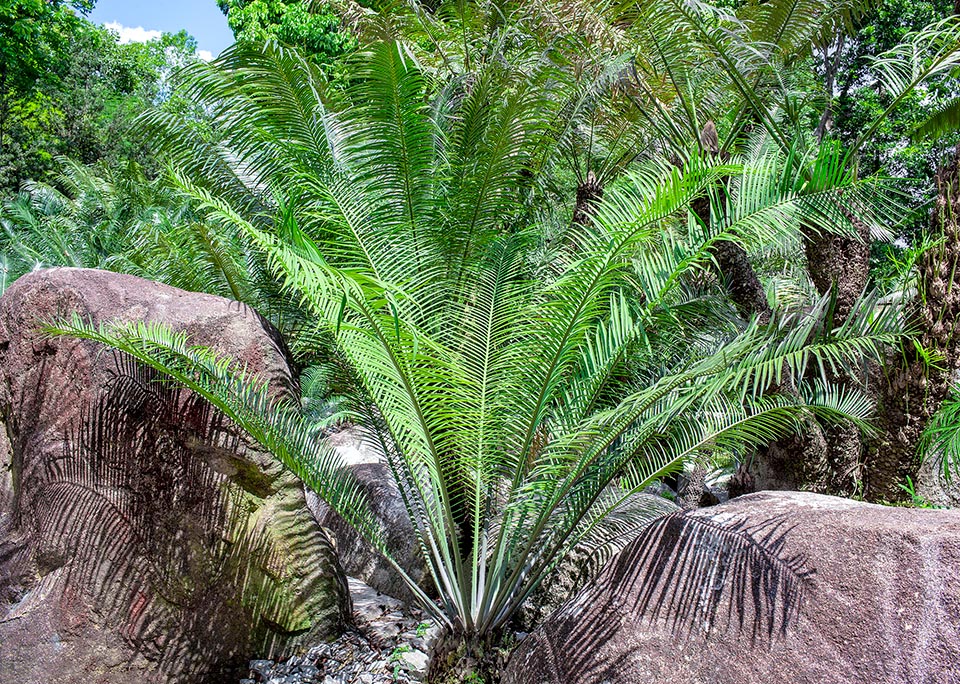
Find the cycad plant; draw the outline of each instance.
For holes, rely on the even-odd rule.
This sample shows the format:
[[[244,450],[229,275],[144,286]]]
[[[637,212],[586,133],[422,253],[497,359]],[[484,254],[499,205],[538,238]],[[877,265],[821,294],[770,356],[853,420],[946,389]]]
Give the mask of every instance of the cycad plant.
[[[852,215],[875,224],[883,220],[883,189],[849,175],[828,156],[799,163],[768,144],[722,165],[692,153],[678,163],[651,156],[636,162],[593,208],[591,220],[569,225],[562,240],[549,240],[570,215],[539,203],[544,176],[559,171],[543,163],[542,147],[556,136],[560,80],[551,65],[520,70],[494,60],[466,82],[438,83],[427,77],[402,44],[385,40],[360,56],[347,105],[331,105],[319,70],[287,48],[239,49],[188,74],[191,95],[208,103],[222,139],[217,145],[178,135],[178,122],[158,113],[150,122],[165,138],[176,182],[211,227],[241,234],[309,318],[293,343],[303,352],[318,345],[334,353],[355,381],[352,408],[395,476],[434,587],[416,586],[377,534],[364,494],[297,405],[249,378],[234,362],[193,346],[185,335],[149,325],[92,327],[79,320],[59,322],[50,331],[99,341],[120,349],[204,396],[292,469],[395,566],[421,604],[473,656],[495,643],[520,605],[572,547],[595,547],[636,534],[644,515],[623,516],[632,495],[689,459],[714,449],[736,450],[798,428],[809,414],[864,422],[871,407],[855,390],[839,391],[825,381],[829,373],[876,357],[901,335],[898,310],[865,298],[841,328],[828,326],[829,297],[809,311],[763,325],[739,323],[710,274],[711,245],[730,239],[749,246],[786,238],[814,221],[825,230],[850,232]],[[688,208],[704,196],[723,209],[707,224]],[[786,377],[815,379],[781,394]],[[813,183],[797,169],[815,169]]]
[[[850,131],[833,125],[838,103],[846,97],[834,78],[855,37],[863,12],[878,8],[862,1],[784,0],[738,4],[735,13],[724,3],[649,0],[635,4],[639,26],[656,49],[649,60],[638,60],[638,82],[645,105],[658,111],[657,129],[682,148],[698,136],[704,153],[721,156],[742,148],[759,127],[787,154],[829,145],[842,145],[842,165],[863,174],[888,162],[895,173],[894,155],[867,154],[889,132],[893,117],[914,97],[932,104],[951,94],[960,57],[960,22],[955,15],[904,35],[902,44],[863,61],[878,96],[878,109]],[[878,369],[848,377],[849,384],[868,385],[882,406],[883,427],[866,438],[854,429],[824,426],[821,438],[816,424],[803,439],[776,442],[757,452],[756,484],[762,488],[798,488],[845,495],[859,494],[876,501],[895,501],[904,475],[916,477],[915,451],[921,427],[943,398],[930,390],[934,379],[946,372],[925,361],[939,355],[952,363],[958,354],[950,348],[918,352],[912,339]],[[859,225],[856,233],[840,236],[829,230],[804,229],[789,256],[779,264],[731,243],[717,251],[717,266],[743,316],[766,315],[770,309],[764,283],[778,287],[778,304],[797,307],[796,294],[808,292],[807,304],[827,295],[835,298],[834,323],[840,326],[864,291],[876,286],[871,244],[891,237],[917,218],[904,209],[900,220],[880,226]],[[906,369],[915,381],[906,391],[892,381]],[[930,338],[917,316],[918,338]],[[932,312],[931,321],[939,321],[947,312]],[[913,198],[914,207],[931,196]],[[910,289],[889,296],[911,296]],[[771,280],[770,266],[781,272]],[[879,143],[889,151],[901,147]],[[935,224],[933,235],[944,232]],[[783,282],[786,274],[794,284]],[[792,290],[788,299],[779,296]]]
[[[127,176],[133,181],[128,187],[115,182],[95,169],[60,157],[61,172],[54,183],[27,183],[19,195],[4,202],[0,209],[0,246],[5,264],[5,276],[1,291],[18,277],[33,269],[54,266],[109,268],[110,263],[129,246],[129,225],[143,209],[149,194],[135,181],[143,177],[131,169]]]
[[[30,270],[57,266],[95,268],[127,272],[195,291],[226,295],[238,300],[258,303],[245,250],[232,233],[211,234],[183,199],[164,182],[147,178],[141,168],[133,163],[115,170],[102,165],[86,166],[67,158],[59,158],[60,172],[48,183],[34,182],[25,184],[23,191],[0,207],[0,247],[8,263],[7,284]]]
[[[25,273],[41,268],[60,267],[95,268],[133,274],[188,290],[220,295],[255,306],[284,332],[300,327],[299,310],[278,296],[278,291],[261,258],[241,240],[237,231],[214,230],[194,210],[189,200],[162,179],[150,179],[134,162],[116,169],[100,164],[86,166],[67,158],[59,158],[60,172],[48,182],[25,183],[21,193],[0,205],[0,292]]]

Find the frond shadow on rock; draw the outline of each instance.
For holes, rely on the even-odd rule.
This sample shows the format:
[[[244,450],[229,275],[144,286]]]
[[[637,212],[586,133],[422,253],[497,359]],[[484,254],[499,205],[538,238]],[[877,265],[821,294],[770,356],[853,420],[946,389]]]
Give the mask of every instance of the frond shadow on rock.
[[[799,616],[805,590],[813,574],[803,556],[783,553],[792,530],[785,515],[762,521],[724,521],[676,512],[650,525],[640,538],[614,559],[592,586],[548,622],[548,641],[558,672],[576,673],[583,678],[613,676],[617,663],[596,663],[593,655],[629,622],[637,632],[665,625],[676,641],[689,640],[733,632],[739,637],[749,638],[754,648],[771,648],[776,641],[786,635]]]
[[[196,672],[196,681],[218,681],[232,673],[203,671],[207,662],[240,663],[255,650],[271,651],[275,639],[295,634],[308,625],[283,581],[284,556],[274,545],[267,529],[253,521],[259,498],[273,493],[270,479],[241,457],[247,447],[234,427],[204,400],[158,377],[154,371],[123,355],[115,354],[116,368],[109,386],[84,412],[78,426],[64,438],[62,457],[46,459],[42,483],[35,483],[31,496],[36,536],[43,544],[36,557],[42,576],[88,593],[104,622],[114,625],[134,649],[165,671]],[[246,625],[241,633],[231,625]]]

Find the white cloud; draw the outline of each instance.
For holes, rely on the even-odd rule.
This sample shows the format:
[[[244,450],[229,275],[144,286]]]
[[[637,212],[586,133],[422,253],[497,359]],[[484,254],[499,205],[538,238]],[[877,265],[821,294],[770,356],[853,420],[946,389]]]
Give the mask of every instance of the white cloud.
[[[197,55],[199,59],[203,61],[208,62],[213,60],[213,55],[211,51],[205,50],[198,50]]]
[[[133,42],[147,42],[151,40],[160,38],[162,34],[159,30],[147,30],[140,26],[136,27],[126,27],[117,22],[104,23],[106,29],[116,32],[119,36],[119,42],[122,44]]]

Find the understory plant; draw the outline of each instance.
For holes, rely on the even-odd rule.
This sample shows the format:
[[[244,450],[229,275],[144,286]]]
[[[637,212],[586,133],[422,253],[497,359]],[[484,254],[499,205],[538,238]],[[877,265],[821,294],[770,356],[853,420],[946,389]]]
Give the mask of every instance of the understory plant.
[[[746,247],[795,240],[803,225],[850,235],[853,220],[879,226],[889,217],[884,184],[854,176],[828,144],[808,155],[790,155],[762,139],[723,163],[692,152],[679,160],[652,153],[635,158],[577,222],[544,200],[564,176],[563,161],[585,101],[579,86],[538,53],[480,64],[470,78],[440,82],[428,77],[401,42],[384,39],[357,57],[348,94],[330,96],[319,69],[286,47],[238,48],[211,65],[197,65],[185,76],[188,95],[206,104],[222,138],[216,145],[191,137],[170,114],[157,113],[147,122],[165,143],[173,182],[212,229],[238,235],[263,261],[306,322],[290,342],[299,355],[322,350],[351,380],[350,409],[393,472],[433,586],[416,584],[384,543],[363,490],[297,403],[254,378],[232,360],[192,344],[187,335],[151,324],[93,326],[79,319],[58,322],[49,331],[102,342],[123,351],[203,396],[299,476],[386,558],[461,654],[481,663],[525,600],[573,547],[595,549],[631,540],[659,510],[638,503],[637,492],[690,459],[718,451],[732,454],[800,428],[811,415],[865,424],[872,406],[856,388],[833,386],[830,379],[880,355],[904,334],[897,306],[865,294],[842,325],[831,325],[829,296],[807,311],[744,324],[734,313],[710,269],[715,244],[733,241]],[[689,208],[704,197],[719,209],[706,221]]]
[[[950,482],[956,474],[960,472],[960,397],[956,387],[951,393],[927,426],[921,441],[918,457],[922,460],[931,460],[935,462],[936,469],[945,481]],[[907,484],[912,489],[912,483]]]

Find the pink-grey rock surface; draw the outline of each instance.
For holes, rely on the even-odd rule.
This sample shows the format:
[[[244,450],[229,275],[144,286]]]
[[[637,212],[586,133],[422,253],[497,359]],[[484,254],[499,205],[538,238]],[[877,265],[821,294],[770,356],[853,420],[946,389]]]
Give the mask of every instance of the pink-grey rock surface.
[[[394,550],[396,560],[412,579],[428,592],[435,593],[432,580],[416,539],[414,530],[397,485],[387,464],[363,462],[346,466],[368,498],[379,532],[389,549]],[[340,516],[312,492],[307,492],[307,503],[315,518],[334,540],[338,556],[345,571],[349,576],[357,578],[384,594],[400,599],[411,606],[415,603],[414,596],[398,573]],[[338,448],[334,439],[334,448]]]
[[[275,657],[303,640],[336,637],[351,611],[346,581],[329,540],[307,511],[301,484],[269,455],[252,447],[234,427],[195,395],[166,383],[131,360],[97,344],[65,338],[46,339],[38,330],[38,324],[75,313],[93,322],[128,321],[159,322],[188,333],[193,341],[234,357],[278,392],[292,391],[291,374],[277,333],[250,308],[221,298],[188,292],[125,275],[81,269],[52,269],[21,277],[0,299],[0,411],[5,427],[0,445],[0,681],[22,684],[58,683],[121,684],[234,681],[252,655]]]
[[[633,684],[643,682],[682,684],[960,684],[960,512],[885,507],[813,494],[790,492],[764,492],[738,498],[720,506],[668,516],[650,527],[645,534],[612,559],[598,578],[522,642],[510,660],[503,684]]]

